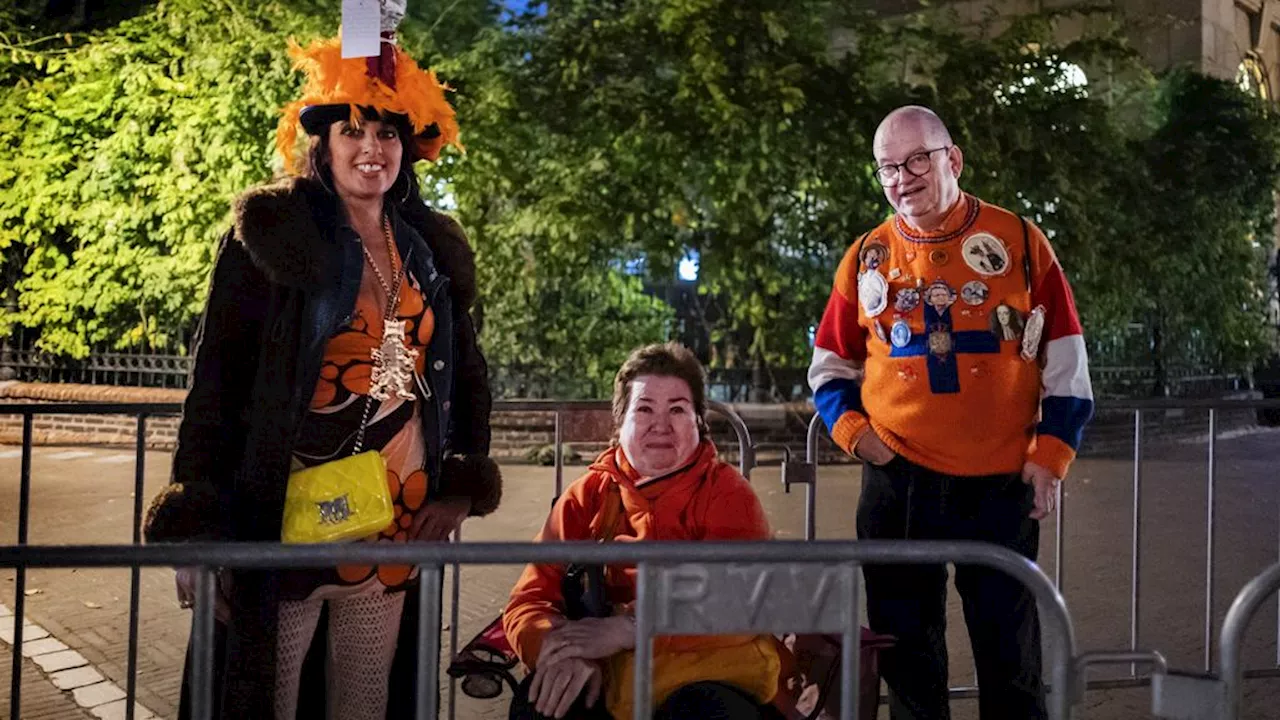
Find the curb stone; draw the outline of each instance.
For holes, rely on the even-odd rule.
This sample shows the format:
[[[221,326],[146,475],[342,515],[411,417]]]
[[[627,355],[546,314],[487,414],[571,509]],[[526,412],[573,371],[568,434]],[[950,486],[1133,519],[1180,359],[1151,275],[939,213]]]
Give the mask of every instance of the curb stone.
[[[123,720],[126,716],[127,700],[125,691],[113,682],[109,681],[78,652],[71,650],[42,627],[34,623],[24,622],[22,654],[39,666],[47,680],[66,695],[70,695],[78,706],[88,711],[95,717],[105,720]],[[11,609],[0,603],[0,639],[12,649],[15,618]],[[155,717],[151,710],[135,702],[134,720],[148,720]]]

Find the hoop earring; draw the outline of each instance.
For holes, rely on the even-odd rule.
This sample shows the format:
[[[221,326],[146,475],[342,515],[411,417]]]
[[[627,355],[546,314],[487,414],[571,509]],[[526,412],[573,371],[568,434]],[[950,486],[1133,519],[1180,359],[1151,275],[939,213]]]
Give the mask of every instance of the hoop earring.
[[[336,196],[337,194],[335,191],[326,180],[324,171],[320,170],[316,175],[320,183],[329,194]]]
[[[411,180],[405,170],[401,169],[399,174],[404,180],[405,190],[399,204],[406,205],[412,190]]]

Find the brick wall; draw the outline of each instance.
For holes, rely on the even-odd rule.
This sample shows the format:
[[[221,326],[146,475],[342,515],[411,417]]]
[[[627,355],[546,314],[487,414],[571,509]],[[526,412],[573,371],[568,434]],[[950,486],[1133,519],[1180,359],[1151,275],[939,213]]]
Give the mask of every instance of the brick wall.
[[[82,385],[0,382],[0,445],[21,443],[22,416],[3,414],[6,403],[181,403],[186,391]],[[133,447],[136,441],[136,418],[122,415],[36,415],[33,421],[33,441],[40,445],[96,445]],[[523,460],[554,443],[555,417],[553,412],[525,411],[497,411],[491,416],[493,456],[508,460]],[[794,452],[802,455],[809,405],[800,403],[791,405],[734,405],[747,424],[754,444],[790,443]],[[562,440],[586,463],[607,446],[612,432],[612,416],[608,410],[576,410],[561,413]],[[179,417],[152,417],[147,420],[147,444],[151,449],[170,450],[174,447]],[[737,439],[728,423],[714,413],[710,419],[714,439],[728,459],[737,460]],[[764,448],[759,455],[766,461],[780,456],[778,448]]]
[[[130,416],[112,415],[93,416],[73,415],[35,416],[33,423],[33,442],[38,445],[92,445],[133,447],[136,441],[136,418]],[[176,441],[178,422],[177,417],[154,417],[147,420],[147,446],[153,449],[172,449]],[[22,436],[22,420],[20,416],[0,414],[0,444],[20,444]],[[0,413],[4,412],[5,400],[0,399]]]
[[[21,416],[3,414],[4,405],[19,402],[143,402],[180,403],[186,391],[95,386],[0,382],[0,444],[16,444],[21,442]],[[807,427],[813,408],[807,403],[781,404],[738,404],[731,406],[749,428],[759,464],[776,464],[783,454],[782,445],[787,445],[798,460],[804,458]],[[134,446],[136,419],[129,416],[42,415],[33,420],[35,444]],[[542,450],[542,460],[550,463],[555,424],[553,412],[523,411],[497,411],[491,416],[493,457],[509,461],[537,460],[532,455]],[[613,422],[608,410],[579,410],[562,412],[562,436],[571,462],[587,463],[608,445]],[[1126,455],[1132,451],[1133,414],[1129,411],[1115,411],[1101,410],[1086,432],[1083,455]],[[1206,411],[1165,410],[1144,412],[1144,435],[1147,442],[1206,435],[1207,431]],[[152,417],[147,422],[147,445],[153,449],[169,450],[174,447],[179,417]],[[713,437],[723,456],[732,461],[738,458],[737,438],[728,423],[715,412],[709,417]],[[1258,423],[1255,411],[1220,411],[1217,427],[1221,432]],[[834,447],[824,431],[820,432],[819,453],[822,464],[851,461],[845,454]]]
[[[0,382],[0,444],[20,444],[22,437],[22,419],[20,415],[4,414],[4,406],[19,403],[181,403],[186,391],[161,389],[38,383]],[[135,446],[137,418],[125,415],[38,415],[33,418],[33,442],[42,445],[78,445]],[[147,420],[147,445],[154,449],[171,449],[175,444],[179,417],[152,417]]]

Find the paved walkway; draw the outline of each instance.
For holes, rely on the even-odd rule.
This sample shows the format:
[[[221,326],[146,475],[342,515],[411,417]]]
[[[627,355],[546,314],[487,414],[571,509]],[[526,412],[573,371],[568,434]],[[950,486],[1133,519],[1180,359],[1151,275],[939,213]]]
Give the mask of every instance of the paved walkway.
[[[1185,443],[1147,449],[1143,475],[1139,645],[1163,650],[1174,667],[1194,669],[1201,666],[1204,604],[1205,445]],[[1081,649],[1118,648],[1129,642],[1132,464],[1128,459],[1080,460],[1067,487],[1065,591]],[[29,541],[34,544],[128,543],[131,538],[133,475],[132,452],[97,448],[35,448]],[[1219,444],[1214,627],[1219,627],[1228,602],[1246,581],[1276,559],[1280,487],[1280,432],[1265,432],[1226,439]],[[125,687],[130,575],[129,570],[33,570],[28,573],[27,619],[84,660],[102,679],[88,685]],[[181,667],[191,617],[174,599],[172,570],[142,571],[137,702],[160,718],[175,718]],[[505,466],[507,491],[502,508],[490,518],[468,522],[463,531],[467,540],[527,540],[539,529],[555,482],[549,467]],[[496,616],[520,568],[470,567],[463,569],[459,628],[464,641]],[[817,521],[820,538],[850,538],[859,485],[857,467],[837,466],[821,470]],[[73,692],[53,685],[54,674],[26,659],[23,671],[23,718],[91,718]],[[779,538],[803,537],[804,489],[784,495],[776,467],[757,469],[753,479]],[[1149,690],[1090,693],[1075,716],[1100,720],[1149,717]],[[16,448],[0,447],[0,539],[10,544],[16,536],[19,461]],[[1253,625],[1246,667],[1276,667],[1274,602]],[[973,673],[958,602],[952,593],[950,629],[953,684],[972,683]],[[1250,684],[1245,718],[1273,717],[1280,700],[1280,681],[1266,680]],[[144,498],[148,500],[167,482],[169,459],[166,453],[147,453]],[[458,718],[505,718],[504,704],[471,700],[459,693]],[[0,717],[7,717],[10,646],[0,641]],[[1050,521],[1043,526],[1041,563],[1053,575],[1054,526]],[[0,573],[0,601],[12,609],[13,573]],[[96,702],[97,715],[123,718],[123,701]],[[977,717],[974,701],[955,702],[956,718]],[[1100,670],[1095,677],[1115,677],[1120,670]],[[567,468],[566,483],[583,469]],[[65,652],[49,643],[47,653]]]

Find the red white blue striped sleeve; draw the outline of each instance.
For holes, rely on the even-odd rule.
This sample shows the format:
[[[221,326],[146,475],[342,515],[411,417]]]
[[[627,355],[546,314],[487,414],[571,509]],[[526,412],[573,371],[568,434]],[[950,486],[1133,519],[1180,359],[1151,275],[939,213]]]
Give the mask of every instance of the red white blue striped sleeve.
[[[1032,288],[1032,307],[1043,306],[1045,311],[1044,333],[1041,339],[1041,418],[1036,431],[1036,442],[1028,460],[1050,469],[1057,477],[1064,477],[1080,445],[1084,428],[1093,416],[1094,398],[1089,374],[1087,352],[1073,295],[1065,275],[1048,242],[1038,230],[1034,233],[1037,249],[1034,267],[1041,269]]]
[[[814,353],[808,373],[808,379],[816,408],[838,446],[850,452],[869,427],[861,399],[861,389],[866,351],[866,329],[858,323],[857,287],[856,270],[857,264],[856,247],[850,247],[836,272],[834,285],[815,337]]]

